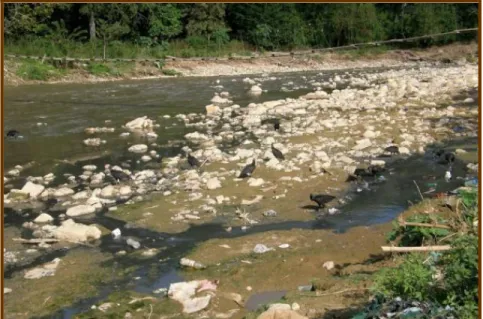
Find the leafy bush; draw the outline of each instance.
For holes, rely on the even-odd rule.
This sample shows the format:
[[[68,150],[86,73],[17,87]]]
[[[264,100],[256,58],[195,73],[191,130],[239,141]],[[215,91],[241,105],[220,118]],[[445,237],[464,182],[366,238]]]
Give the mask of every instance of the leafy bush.
[[[449,235],[451,233],[446,229],[412,226],[401,226],[396,220],[393,224],[393,229],[387,236],[388,241],[393,241],[400,237],[400,246],[420,246],[423,242],[428,243],[428,242],[433,243],[438,239]],[[426,223],[434,223],[434,221],[442,224],[445,220],[437,216],[435,217],[425,214],[419,214],[410,217],[406,220],[409,222]]]
[[[111,69],[106,65],[101,63],[93,63],[88,65],[88,70],[91,74],[96,75],[107,75],[111,73]]]
[[[422,300],[430,297],[432,293],[431,287],[433,271],[429,265],[422,264],[424,260],[423,255],[415,254],[413,255],[408,255],[404,262],[396,268],[387,268],[382,270],[375,278],[375,291],[381,292],[385,295],[393,297],[401,296],[405,296],[419,300]]]
[[[46,63],[42,63],[38,61],[32,60],[23,60],[20,65],[16,72],[18,76],[24,79],[31,80],[37,80],[44,81],[53,78],[57,77],[63,74],[63,70],[57,69],[51,65]]]

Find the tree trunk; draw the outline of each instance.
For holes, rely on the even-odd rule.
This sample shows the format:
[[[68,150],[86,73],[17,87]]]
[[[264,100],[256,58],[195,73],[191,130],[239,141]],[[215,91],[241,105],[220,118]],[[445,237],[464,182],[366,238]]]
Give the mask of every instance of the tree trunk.
[[[103,41],[103,58],[105,61],[106,57],[106,38],[104,34]]]
[[[90,14],[89,25],[90,41],[94,41],[96,38],[96,26],[94,17],[94,13],[92,10]]]

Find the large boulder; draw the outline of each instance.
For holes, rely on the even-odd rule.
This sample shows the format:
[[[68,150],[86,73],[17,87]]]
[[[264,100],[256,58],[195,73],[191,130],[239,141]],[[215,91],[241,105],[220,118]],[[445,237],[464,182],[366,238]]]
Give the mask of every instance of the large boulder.
[[[57,228],[52,231],[54,238],[71,242],[84,242],[90,239],[99,239],[102,234],[100,230],[94,225],[87,225],[76,223],[71,219],[67,219],[69,220],[64,221],[61,226]]]

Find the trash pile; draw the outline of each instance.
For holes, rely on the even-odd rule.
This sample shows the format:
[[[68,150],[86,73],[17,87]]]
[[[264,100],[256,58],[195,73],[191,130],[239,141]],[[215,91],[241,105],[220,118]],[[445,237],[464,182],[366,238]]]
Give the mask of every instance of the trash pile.
[[[422,302],[411,300],[404,300],[399,297],[392,299],[386,299],[381,294],[372,299],[369,305],[367,305],[363,311],[352,317],[352,319],[384,318],[392,318],[396,319],[403,318],[444,318],[448,319],[457,318],[453,308],[448,306],[445,307],[431,302]]]

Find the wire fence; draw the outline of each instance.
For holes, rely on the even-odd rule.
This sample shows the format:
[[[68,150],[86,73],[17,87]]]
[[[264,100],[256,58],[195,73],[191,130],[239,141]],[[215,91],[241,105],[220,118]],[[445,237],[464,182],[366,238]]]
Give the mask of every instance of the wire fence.
[[[227,57],[196,57],[186,58],[170,56],[155,59],[143,58],[82,58],[60,57],[36,56],[32,56],[13,54],[5,54],[4,56],[9,58],[41,60],[42,61],[71,62],[141,62],[196,61],[217,61],[240,60],[261,59],[265,58],[291,56],[308,55],[312,55],[327,52],[331,52],[339,50],[343,50],[358,49],[364,47],[373,47],[388,44],[408,43],[426,39],[432,39],[444,36],[467,33],[471,32],[478,31],[478,28],[469,28],[467,29],[462,29],[441,33],[427,35],[407,38],[395,39],[352,44],[343,46],[317,49],[283,52],[276,52],[254,53],[249,56],[244,56],[234,55]]]

